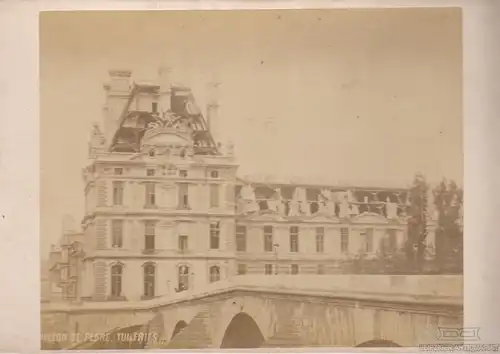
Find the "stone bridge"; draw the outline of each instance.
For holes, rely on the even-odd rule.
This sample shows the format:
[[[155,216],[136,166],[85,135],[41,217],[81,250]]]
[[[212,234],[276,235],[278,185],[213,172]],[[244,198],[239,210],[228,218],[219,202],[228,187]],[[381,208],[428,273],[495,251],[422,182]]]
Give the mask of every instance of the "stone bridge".
[[[51,333],[65,333],[61,341],[67,348],[84,349],[159,348],[184,349],[209,348],[306,347],[398,346],[411,347],[421,343],[436,343],[438,327],[461,327],[463,322],[462,277],[454,276],[339,276],[295,276],[281,277],[277,275],[264,282],[262,277],[239,276],[229,281],[212,284],[202,293],[178,293],[166,298],[159,298],[138,303],[86,303],[69,306],[61,304],[48,304],[42,308],[42,327],[45,338]],[[96,334],[107,335],[98,338]]]

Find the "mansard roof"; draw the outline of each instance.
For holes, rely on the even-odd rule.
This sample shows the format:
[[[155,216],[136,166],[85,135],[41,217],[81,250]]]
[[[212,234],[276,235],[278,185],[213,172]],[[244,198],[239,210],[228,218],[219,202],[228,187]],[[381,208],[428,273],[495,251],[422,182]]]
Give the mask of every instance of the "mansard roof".
[[[137,95],[142,92],[153,93],[159,93],[160,85],[149,83],[134,83],[130,92],[128,100],[120,116],[117,130],[114,135],[109,150],[112,152],[138,152],[141,146],[141,141],[149,123],[156,122],[162,123],[162,118],[159,113],[144,111],[135,111],[130,109],[133,101]],[[171,109],[167,114],[173,119],[174,123],[184,122],[191,128],[194,145],[193,147],[195,155],[218,155],[219,153],[217,146],[210,132],[206,121],[201,112],[196,105],[192,94],[190,88],[178,85],[171,85]]]

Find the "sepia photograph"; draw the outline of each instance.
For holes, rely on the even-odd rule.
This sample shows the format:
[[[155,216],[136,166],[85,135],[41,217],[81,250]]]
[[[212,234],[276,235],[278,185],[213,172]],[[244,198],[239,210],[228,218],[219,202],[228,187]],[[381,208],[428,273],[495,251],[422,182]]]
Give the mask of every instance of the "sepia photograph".
[[[40,233],[41,280],[40,299],[41,349],[47,350],[293,348],[416,347],[428,351],[439,345],[454,345],[478,338],[478,328],[463,328],[463,144],[462,17],[460,8],[388,8],[382,9],[98,11],[48,11],[40,13],[39,67],[40,79]]]

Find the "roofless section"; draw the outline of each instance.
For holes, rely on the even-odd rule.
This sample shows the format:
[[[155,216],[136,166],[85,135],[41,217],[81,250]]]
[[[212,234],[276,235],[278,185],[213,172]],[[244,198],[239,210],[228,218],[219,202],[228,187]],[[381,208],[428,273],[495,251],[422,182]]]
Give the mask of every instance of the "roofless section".
[[[185,86],[173,85],[169,89],[170,97],[167,110],[159,106],[160,86],[155,84],[143,83],[134,83],[130,92],[129,96],[119,120],[118,126],[109,148],[109,152],[125,152],[136,153],[140,151],[144,134],[150,129],[160,126],[173,129],[180,127],[187,128],[191,135],[193,142],[193,151],[195,155],[219,155],[217,146],[209,130],[208,124],[196,103],[190,88]]]

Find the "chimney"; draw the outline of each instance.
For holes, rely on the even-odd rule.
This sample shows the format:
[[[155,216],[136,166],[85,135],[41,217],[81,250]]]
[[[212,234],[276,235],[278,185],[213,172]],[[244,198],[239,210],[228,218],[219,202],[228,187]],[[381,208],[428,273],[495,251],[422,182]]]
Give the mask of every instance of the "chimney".
[[[158,83],[160,86],[159,109],[159,112],[162,113],[170,110],[171,106],[171,98],[170,93],[171,84],[170,80],[171,68],[161,66],[158,70]]]
[[[110,70],[108,71],[110,78],[109,82],[105,85],[105,89],[111,92],[128,92],[130,89],[130,81],[132,72],[129,70]]]
[[[219,105],[217,100],[218,98],[218,86],[221,85],[217,82],[210,82],[208,86],[207,117],[207,126],[209,132],[213,133],[215,130],[215,126],[217,122]]]
[[[119,118],[129,98],[131,78],[132,72],[128,70],[109,70],[109,80],[104,86],[106,97],[105,103],[103,107],[103,113],[104,119],[103,132],[106,139],[109,143],[116,130]]]

